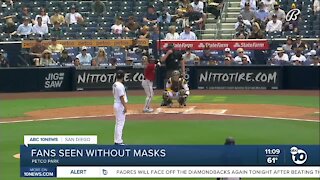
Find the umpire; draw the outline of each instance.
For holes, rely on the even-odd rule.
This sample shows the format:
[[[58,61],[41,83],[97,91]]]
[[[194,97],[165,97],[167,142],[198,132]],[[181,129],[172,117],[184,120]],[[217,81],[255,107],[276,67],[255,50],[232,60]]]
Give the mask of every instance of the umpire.
[[[181,73],[184,78],[185,76],[185,62],[183,61],[182,54],[179,52],[174,50],[174,46],[173,44],[169,44],[167,48],[167,52],[161,57],[161,63],[164,63],[166,67],[166,80],[170,78],[174,70],[179,70],[179,66],[181,62]]]

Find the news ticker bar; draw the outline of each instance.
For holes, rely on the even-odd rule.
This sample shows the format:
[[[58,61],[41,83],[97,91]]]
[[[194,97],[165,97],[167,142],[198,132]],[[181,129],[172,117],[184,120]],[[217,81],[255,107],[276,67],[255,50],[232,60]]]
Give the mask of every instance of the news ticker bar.
[[[160,166],[155,166],[151,167],[145,166],[122,166],[118,167],[106,166],[59,166],[55,169],[56,177],[61,178],[211,178],[215,177],[228,178],[233,178],[237,177],[246,178],[312,178],[320,178],[320,166],[302,166],[298,167],[282,166],[284,167],[276,166],[271,167],[269,166],[256,167],[252,166],[242,167],[236,166],[222,167],[224,166],[216,167],[195,166],[191,167],[167,166],[166,167]]]

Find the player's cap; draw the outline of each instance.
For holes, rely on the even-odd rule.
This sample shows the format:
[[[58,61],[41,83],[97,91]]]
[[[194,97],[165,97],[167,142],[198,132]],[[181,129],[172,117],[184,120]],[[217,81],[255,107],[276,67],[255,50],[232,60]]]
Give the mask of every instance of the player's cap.
[[[226,52],[230,52],[232,50],[229,48],[225,48],[224,51]]]
[[[249,2],[245,2],[245,6],[250,6],[250,3]]]
[[[116,78],[119,79],[123,79],[124,78],[124,74],[125,74],[123,70],[118,70],[116,73]]]
[[[275,2],[274,7],[279,6],[279,3],[277,2]]]
[[[84,51],[82,50],[87,50],[87,47],[86,46],[82,46],[81,50]]]
[[[56,37],[52,37],[51,40],[52,41],[57,41],[57,38]]]
[[[224,145],[235,145],[235,141],[233,137],[230,137],[226,138]]]
[[[178,70],[174,70],[172,73],[172,76],[180,76],[180,72]]]

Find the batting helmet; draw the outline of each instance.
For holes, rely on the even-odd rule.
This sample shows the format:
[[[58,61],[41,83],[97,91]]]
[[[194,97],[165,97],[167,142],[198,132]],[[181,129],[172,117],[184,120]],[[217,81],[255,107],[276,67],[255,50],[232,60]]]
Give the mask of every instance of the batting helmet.
[[[120,70],[119,69],[116,73],[116,78],[119,79],[123,79],[125,74],[124,71]]]

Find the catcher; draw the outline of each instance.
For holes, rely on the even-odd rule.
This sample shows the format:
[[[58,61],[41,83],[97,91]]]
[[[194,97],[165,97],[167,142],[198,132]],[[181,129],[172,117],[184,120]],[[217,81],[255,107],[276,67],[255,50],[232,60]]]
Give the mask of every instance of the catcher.
[[[180,73],[178,70],[174,70],[172,73],[172,75],[168,80],[166,84],[166,89],[163,93],[163,102],[162,106],[165,106],[172,107],[172,100],[177,100],[179,104],[179,107],[186,106],[186,102],[187,98],[190,94],[189,88],[186,80],[182,78]]]

